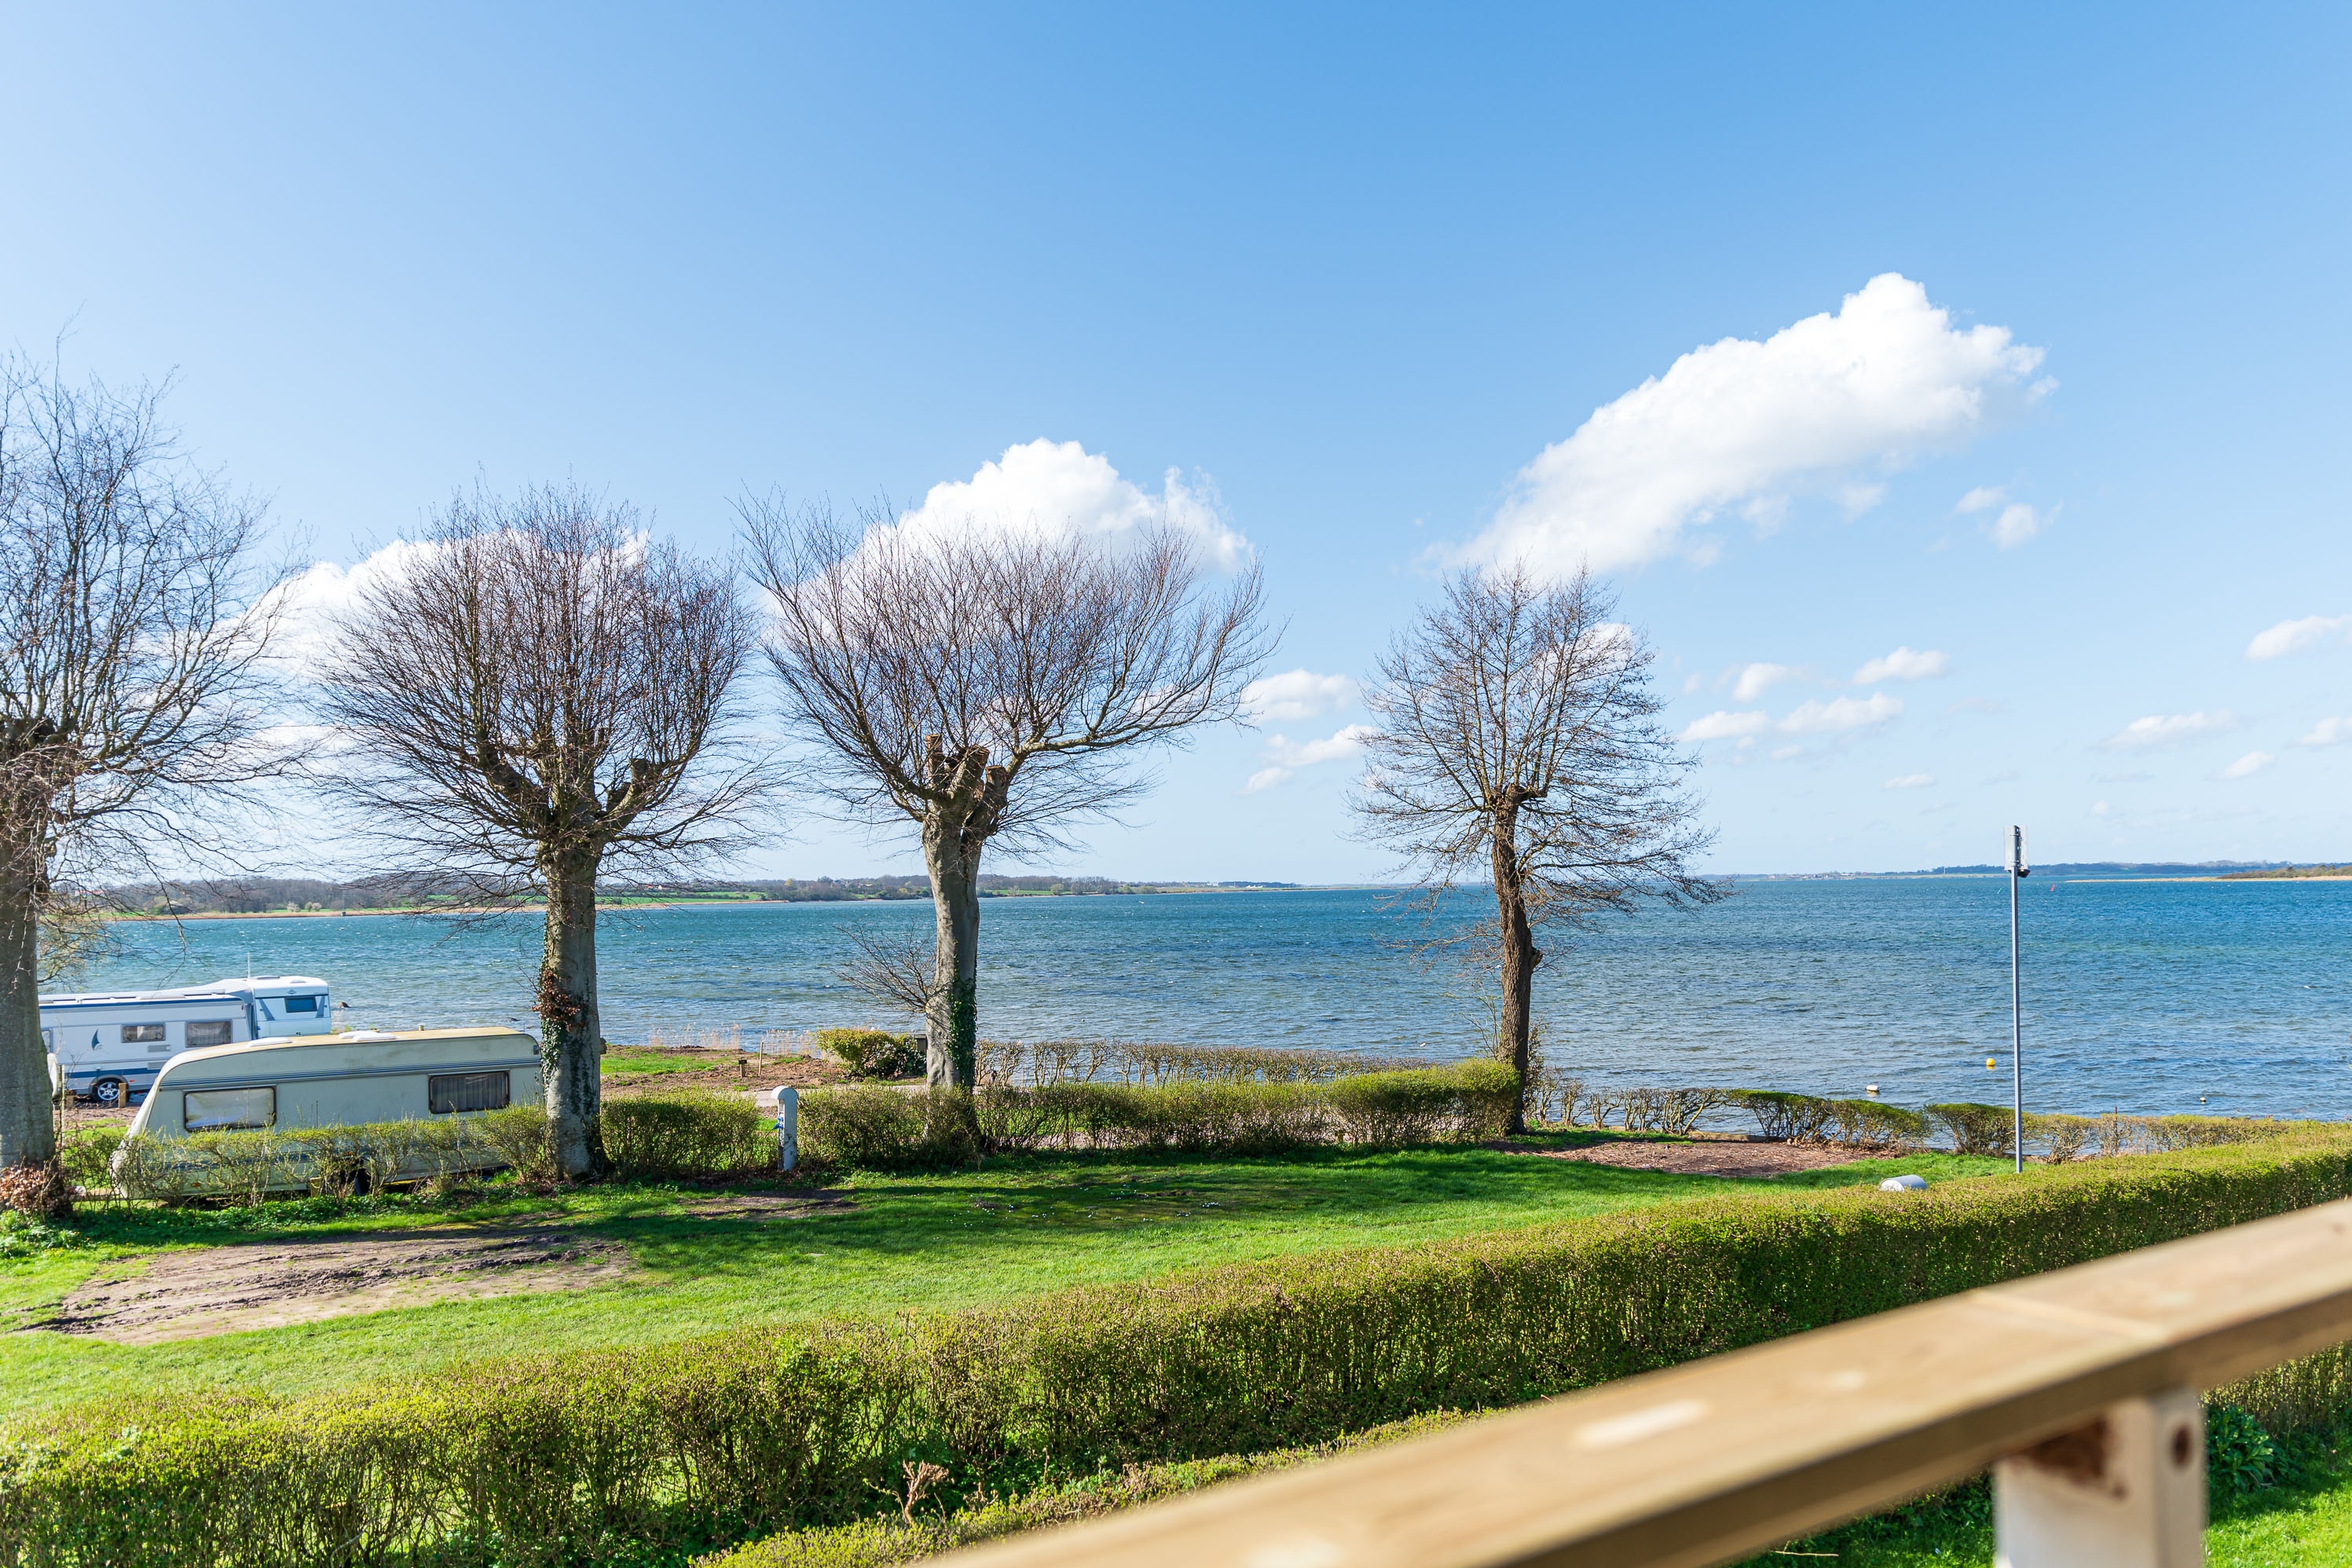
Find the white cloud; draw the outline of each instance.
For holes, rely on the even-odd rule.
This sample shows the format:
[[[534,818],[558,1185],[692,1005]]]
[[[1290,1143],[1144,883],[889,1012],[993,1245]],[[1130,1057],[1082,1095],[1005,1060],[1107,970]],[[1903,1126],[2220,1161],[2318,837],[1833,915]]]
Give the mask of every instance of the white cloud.
[[[1937,782],[1932,774],[1918,773],[1890,778],[1882,784],[1884,789],[1892,791],[1930,787]]]
[[[1269,737],[1266,749],[1269,759],[1283,766],[1294,768],[1354,756],[1360,752],[1365,742],[1380,732],[1371,725],[1351,724],[1327,738],[1295,743],[1279,734]]]
[[[1803,749],[1801,745],[1792,743],[1774,749],[1769,754],[1773,761],[1784,761],[1792,759],[1801,753]]]
[[[1868,661],[1854,673],[1853,683],[1859,685],[1870,685],[1890,680],[1913,680],[1944,676],[1949,670],[1948,658],[1939,650],[1916,651],[1903,645],[1886,656]]]
[[[1360,755],[1364,743],[1379,732],[1372,725],[1356,724],[1346,726],[1328,737],[1295,742],[1280,733],[1268,737],[1265,751],[1265,760],[1272,764],[1253,774],[1240,793],[1247,795],[1286,783],[1300,768]]]
[[[1993,526],[1993,536],[1998,546],[2005,550],[2023,543],[2035,537],[2047,527],[2055,511],[2046,514],[2038,512],[2034,507],[2024,503],[2012,503],[2004,508]]]
[[[1700,742],[1719,739],[1752,737],[1767,731],[1772,726],[1769,714],[1759,711],[1738,712],[1719,710],[1694,721],[1680,733],[1680,740],[1688,742]]]
[[[2310,731],[2304,736],[2298,743],[2305,746],[2324,746],[2352,742],[2352,718],[2331,717],[2319,720]]]
[[[2333,642],[2344,641],[2352,631],[2352,616],[2315,616],[2280,622],[2252,638],[2243,656],[2250,660],[2265,660],[2315,649]]]
[[[2049,384],[2027,384],[2043,351],[2014,343],[2008,329],[1985,325],[1958,331],[1918,283],[1889,272],[1844,299],[1838,312],[1806,318],[1760,342],[1728,338],[1682,355],[1668,370],[1599,409],[1567,439],[1550,446],[1523,469],[1494,522],[1461,553],[1478,563],[1524,560],[1542,573],[1570,573],[1581,562],[1604,572],[1682,552],[1703,559],[1709,546],[1685,539],[1685,530],[1732,509],[1768,529],[1795,492],[1842,489],[1849,504],[1873,499],[1854,469],[1892,468],[1927,452],[1959,447]]]
[[[1780,721],[1777,727],[1784,732],[1803,734],[1847,731],[1873,726],[1891,721],[1904,711],[1901,700],[1875,692],[1867,700],[1844,697],[1827,701],[1813,700],[1803,704]]]
[[[999,460],[984,463],[971,479],[944,482],[931,488],[921,505],[901,515],[899,526],[936,537],[979,528],[1054,536],[1075,532],[1117,542],[1147,529],[1171,526],[1197,537],[1211,560],[1223,570],[1235,569],[1248,556],[1248,542],[1227,525],[1213,489],[1192,489],[1176,469],[1167,470],[1158,497],[1122,478],[1103,456],[1087,453],[1078,442],[1055,443],[1043,438],[1009,447]]]
[[[317,562],[278,589],[274,606],[278,617],[271,641],[270,661],[296,679],[314,678],[334,650],[337,628],[352,618],[362,595],[373,586],[402,577],[433,546],[395,540],[348,569],[335,562]]]
[[[2224,731],[2235,727],[2238,720],[2226,710],[2210,713],[2200,711],[2186,714],[2146,716],[2132,721],[2122,731],[2101,742],[2101,749],[2111,751],[2174,747],[2204,735]]]
[[[2249,752],[2221,771],[2220,778],[2233,780],[2249,776],[2275,761],[2274,754],[2260,751]]]
[[[1752,701],[1773,685],[1799,678],[1802,672],[1798,667],[1759,662],[1747,665],[1739,671],[1734,689],[1735,700],[1745,701]]]
[[[1358,683],[1348,676],[1318,674],[1302,668],[1254,680],[1244,689],[1240,701],[1244,713],[1251,719],[1274,722],[1298,722],[1354,706],[1361,696]]]
[[[1977,487],[1968,491],[1956,505],[1955,511],[1961,514],[1969,514],[2000,506],[2008,499],[2005,489],[1999,487]]]

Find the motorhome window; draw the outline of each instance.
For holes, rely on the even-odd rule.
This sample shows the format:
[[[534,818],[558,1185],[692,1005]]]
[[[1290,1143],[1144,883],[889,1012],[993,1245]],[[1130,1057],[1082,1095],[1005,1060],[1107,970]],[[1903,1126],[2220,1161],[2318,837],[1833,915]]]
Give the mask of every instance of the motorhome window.
[[[433,1114],[502,1110],[509,1105],[509,1074],[505,1071],[481,1073],[436,1075],[428,1078],[428,1106]]]
[[[275,1088],[264,1087],[184,1092],[184,1127],[190,1132],[209,1131],[257,1130],[275,1124]]]
[[[192,1049],[230,1044],[233,1038],[233,1024],[228,1020],[192,1021],[184,1026],[185,1046]]]
[[[166,1026],[161,1023],[127,1024],[121,1026],[121,1043],[163,1043],[166,1037]]]
[[[303,995],[299,996],[288,996],[282,999],[284,1009],[288,1014],[305,1013],[317,1013],[319,998],[315,996]]]

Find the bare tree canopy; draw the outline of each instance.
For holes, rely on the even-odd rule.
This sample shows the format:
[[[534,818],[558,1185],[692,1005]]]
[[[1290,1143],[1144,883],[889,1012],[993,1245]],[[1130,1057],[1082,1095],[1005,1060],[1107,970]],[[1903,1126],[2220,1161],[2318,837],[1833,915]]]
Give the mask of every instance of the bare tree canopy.
[[[923,991],[932,1084],[969,1089],[974,1075],[980,863],[984,846],[1000,837],[1017,851],[1066,845],[1076,823],[1112,816],[1150,783],[1136,763],[1202,724],[1236,717],[1241,692],[1271,651],[1275,635],[1264,625],[1262,574],[1253,564],[1221,592],[1207,586],[1194,540],[1172,529],[1150,532],[1118,548],[1097,539],[972,526],[955,531],[919,531],[878,509],[845,523],[821,507],[793,510],[774,498],[741,507],[756,575],[778,608],[768,647],[793,728],[827,764],[827,788],[846,814],[872,822],[904,818],[919,825],[937,914],[932,983]]]
[[[261,742],[261,660],[273,626],[268,593],[276,579],[254,560],[264,510],[186,462],[159,416],[160,388],[117,394],[98,384],[69,387],[53,369],[0,360],[0,1167],[54,1157],[56,1128],[38,1019],[42,924],[57,934],[75,928],[78,908],[68,883],[88,883],[104,869],[142,868],[159,844],[187,843],[191,816],[279,769],[284,754]]]
[[[1712,841],[1685,777],[1694,764],[1655,719],[1662,705],[1649,680],[1654,656],[1633,628],[1615,621],[1610,595],[1585,573],[1549,587],[1519,564],[1489,574],[1466,573],[1447,582],[1443,599],[1391,643],[1366,700],[1381,731],[1367,743],[1368,773],[1353,805],[1366,836],[1398,849],[1423,887],[1440,891],[1483,874],[1495,887],[1497,916],[1486,936],[1499,958],[1502,1000],[1497,1048],[1522,1074],[1522,1104],[1510,1131],[1523,1131],[1534,968],[1545,959],[1533,936],[1545,924],[1575,929],[1605,913],[1630,913],[1646,900],[1679,908],[1713,901],[1728,889],[1693,872],[1688,863]]]
[[[356,824],[407,868],[457,879],[481,903],[544,897],[547,935],[539,984],[542,1079],[560,1166],[575,1176],[599,1170],[600,1031],[595,968],[595,890],[600,875],[615,868],[666,874],[735,843],[764,793],[757,763],[732,731],[738,676],[757,647],[757,627],[730,574],[644,535],[632,510],[567,486],[530,490],[511,503],[479,495],[454,500],[398,571],[363,588],[324,676],[325,712],[344,741],[325,785]]]

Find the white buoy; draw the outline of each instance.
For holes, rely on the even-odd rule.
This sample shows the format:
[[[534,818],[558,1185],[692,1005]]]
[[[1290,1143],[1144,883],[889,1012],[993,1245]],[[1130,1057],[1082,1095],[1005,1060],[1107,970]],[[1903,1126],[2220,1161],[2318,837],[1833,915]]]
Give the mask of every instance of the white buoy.
[[[1929,1184],[1920,1175],[1907,1173],[1887,1179],[1879,1184],[1879,1191],[1903,1193],[1925,1191]]]

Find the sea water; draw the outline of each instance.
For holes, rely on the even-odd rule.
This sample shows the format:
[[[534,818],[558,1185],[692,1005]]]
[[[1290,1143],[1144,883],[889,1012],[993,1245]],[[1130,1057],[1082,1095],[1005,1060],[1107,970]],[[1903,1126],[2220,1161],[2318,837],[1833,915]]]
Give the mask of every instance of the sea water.
[[[1549,1059],[1596,1084],[1754,1086],[1858,1096],[1872,1082],[1895,1104],[2009,1099],[2010,1057],[2009,889],[2000,877],[1742,881],[1732,898],[1697,911],[1649,913],[1543,935],[1538,1005]],[[2352,1117],[2352,882],[2033,879],[2022,884],[2025,1075],[2030,1108]],[[1477,1053],[1491,1031],[1493,984],[1420,949],[1475,905],[1465,891],[1432,920],[1387,892],[1355,889],[991,899],[982,903],[981,1004],[983,1034],[1009,1039],[1082,1037],[1352,1049],[1441,1060]],[[90,988],[176,984],[247,972],[319,974],[331,983],[341,1020],[373,1028],[501,1022],[530,1028],[540,923],[523,914],[461,927],[397,915],[126,923],[120,950],[75,984]],[[698,1029],[796,1030],[865,1022],[906,1026],[865,1001],[842,980],[855,930],[893,934],[928,931],[927,902],[741,904],[607,911],[599,921],[600,989],[605,1034],[618,1043]]]

